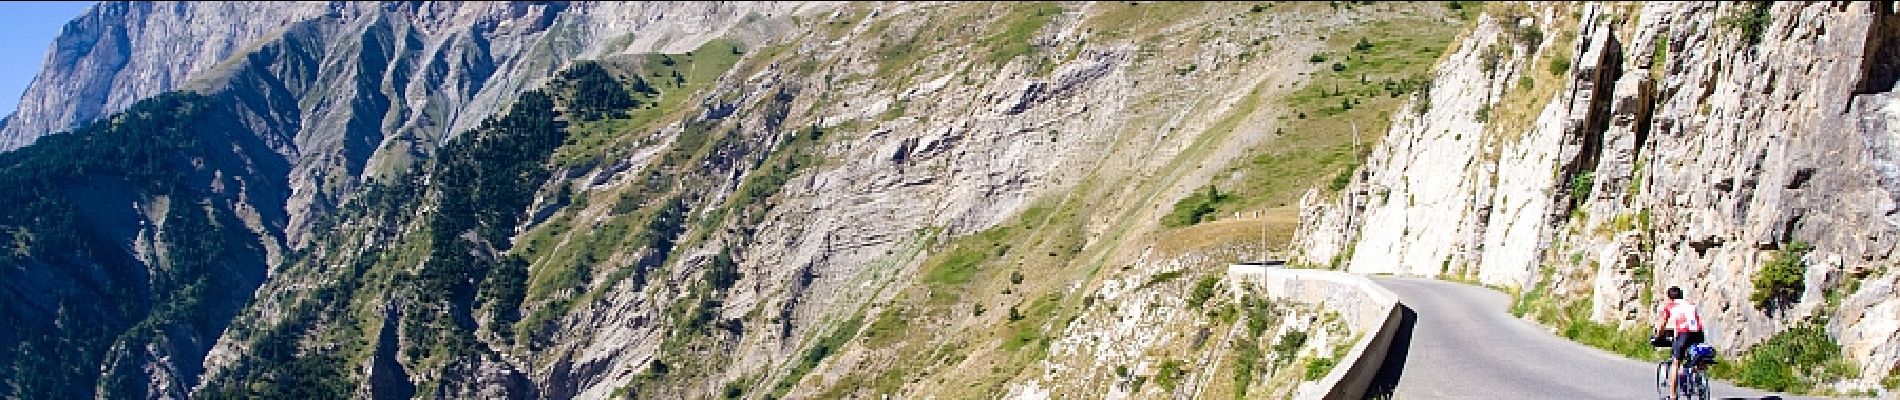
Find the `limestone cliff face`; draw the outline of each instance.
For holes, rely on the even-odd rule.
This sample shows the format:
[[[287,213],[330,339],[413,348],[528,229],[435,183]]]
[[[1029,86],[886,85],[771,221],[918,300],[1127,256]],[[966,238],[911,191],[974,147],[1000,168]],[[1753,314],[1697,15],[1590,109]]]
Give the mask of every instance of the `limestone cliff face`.
[[[1704,303],[1715,329],[1710,338],[1727,349],[1744,349],[1811,316],[1827,313],[1827,330],[1862,371],[1861,379],[1837,383],[1843,389],[1867,388],[1900,365],[1900,317],[1893,257],[1900,220],[1896,220],[1895,117],[1896,12],[1889,3],[1777,3],[1770,7],[1758,43],[1752,43],[1731,16],[1752,11],[1740,3],[1656,3],[1630,9],[1591,5],[1575,10],[1540,8],[1483,22],[1440,66],[1424,112],[1401,116],[1352,185],[1333,199],[1314,192],[1306,198],[1307,221],[1298,240],[1306,261],[1361,271],[1472,278],[1490,284],[1522,288],[1544,285],[1565,298],[1591,301],[1591,319],[1636,328],[1650,321],[1649,298],[1666,286],[1679,286]],[[1807,284],[1794,303],[1761,307],[1750,299],[1753,278],[1772,257],[1796,242],[1813,244],[1801,261]],[[1544,78],[1555,58],[1569,61],[1556,82]],[[1519,39],[1532,27],[1546,33],[1541,46]],[[1545,98],[1534,87],[1556,84],[1563,88]]]
[[[120,110],[135,101],[181,87],[194,76],[267,37],[281,33],[292,22],[321,16],[327,8],[323,3],[303,2],[279,6],[236,2],[195,4],[156,2],[101,2],[65,26],[46,55],[41,72],[22,97],[17,111],[0,126],[0,150],[9,150],[29,144],[40,136],[66,130]]]

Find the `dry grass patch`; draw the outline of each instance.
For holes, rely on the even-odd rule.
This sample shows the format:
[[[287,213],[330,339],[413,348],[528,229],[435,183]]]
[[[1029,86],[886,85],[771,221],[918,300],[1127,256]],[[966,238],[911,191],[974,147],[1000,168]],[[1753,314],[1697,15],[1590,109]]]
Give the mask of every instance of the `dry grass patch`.
[[[1239,194],[1237,198],[1216,208],[1220,213],[1290,206],[1308,189],[1319,185],[1336,189],[1344,184],[1323,185],[1332,181],[1345,182],[1389,128],[1393,116],[1412,95],[1420,90],[1451,42],[1467,26],[1446,24],[1442,5],[1419,5],[1410,7],[1410,15],[1366,23],[1349,30],[1327,32],[1325,46],[1307,61],[1319,65],[1301,88],[1280,99],[1286,111],[1280,116],[1282,125],[1262,148],[1254,151],[1239,164],[1231,166],[1215,182],[1238,182],[1222,191]]]
[[[1166,231],[1160,234],[1156,247],[1159,253],[1171,255],[1234,244],[1257,245],[1262,240],[1263,228],[1268,249],[1281,249],[1286,247],[1299,224],[1299,209],[1289,206],[1266,209],[1264,217],[1246,217],[1215,221]]]

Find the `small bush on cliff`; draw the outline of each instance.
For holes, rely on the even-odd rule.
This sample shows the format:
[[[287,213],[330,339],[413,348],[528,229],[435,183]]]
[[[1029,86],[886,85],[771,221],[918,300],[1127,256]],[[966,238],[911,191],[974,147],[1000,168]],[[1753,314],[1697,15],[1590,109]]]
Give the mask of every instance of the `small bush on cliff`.
[[[1337,361],[1331,358],[1319,358],[1313,360],[1307,365],[1304,376],[1305,380],[1311,381],[1318,380],[1325,377],[1333,368]]]
[[[1305,344],[1307,340],[1307,336],[1305,332],[1296,330],[1283,333],[1277,342],[1272,348],[1277,360],[1283,361],[1292,359]]]
[[[1183,361],[1179,360],[1169,360],[1162,362],[1155,376],[1156,383],[1162,386],[1165,390],[1172,391],[1186,374]]]
[[[1755,45],[1760,43],[1765,31],[1772,19],[1770,13],[1771,1],[1753,1],[1741,6],[1741,8],[1722,18],[1717,22],[1725,28],[1731,29],[1740,34],[1748,44]]]
[[[1215,293],[1219,280],[1219,276],[1207,276],[1198,281],[1192,290],[1188,299],[1188,303],[1191,307],[1198,308],[1202,307]]]
[[[1351,183],[1358,166],[1356,160],[1347,166],[1347,167],[1334,177],[1329,186],[1331,190],[1337,192],[1345,189]]]
[[[1552,57],[1552,58],[1548,66],[1549,72],[1553,75],[1561,75],[1569,71],[1571,64],[1571,59],[1564,57]]]
[[[1594,182],[1593,172],[1584,172],[1573,177],[1570,183],[1570,193],[1573,200],[1580,203],[1591,194]]]
[[[1711,374],[1719,378],[1734,379],[1739,385],[1770,390],[1797,393],[1807,392],[1819,384],[1855,374],[1854,366],[1844,358],[1839,344],[1827,335],[1823,326],[1809,321],[1794,328],[1778,333],[1740,356],[1733,363],[1717,363]]]
[[[1759,309],[1768,310],[1783,307],[1797,300],[1805,285],[1804,281],[1805,267],[1800,261],[1811,248],[1806,242],[1795,241],[1780,251],[1756,275],[1753,280],[1754,290],[1750,297]]]

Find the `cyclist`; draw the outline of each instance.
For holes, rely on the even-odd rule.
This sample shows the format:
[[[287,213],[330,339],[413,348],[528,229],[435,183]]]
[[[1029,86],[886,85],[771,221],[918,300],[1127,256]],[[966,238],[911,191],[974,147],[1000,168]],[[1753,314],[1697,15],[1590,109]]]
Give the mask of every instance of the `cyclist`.
[[[1683,291],[1678,287],[1672,286],[1665,291],[1668,299],[1660,304],[1658,314],[1660,319],[1657,331],[1658,337],[1663,337],[1665,330],[1674,330],[1674,339],[1671,347],[1672,365],[1669,384],[1669,391],[1673,400],[1683,363],[1689,359],[1689,349],[1693,346],[1704,342],[1703,326],[1697,305],[1683,298]]]

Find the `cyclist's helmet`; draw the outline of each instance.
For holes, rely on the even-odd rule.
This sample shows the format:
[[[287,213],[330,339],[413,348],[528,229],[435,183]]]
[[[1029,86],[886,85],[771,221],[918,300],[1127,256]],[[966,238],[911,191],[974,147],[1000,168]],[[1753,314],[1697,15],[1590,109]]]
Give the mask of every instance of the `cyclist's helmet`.
[[[1694,345],[1689,349],[1690,359],[1700,363],[1712,363],[1715,357],[1715,350],[1711,345],[1704,343],[1699,343]]]

